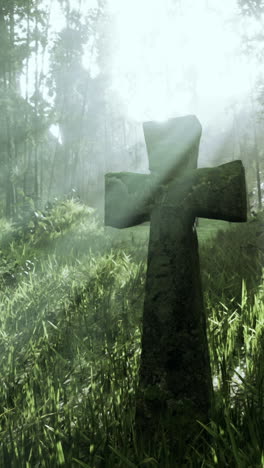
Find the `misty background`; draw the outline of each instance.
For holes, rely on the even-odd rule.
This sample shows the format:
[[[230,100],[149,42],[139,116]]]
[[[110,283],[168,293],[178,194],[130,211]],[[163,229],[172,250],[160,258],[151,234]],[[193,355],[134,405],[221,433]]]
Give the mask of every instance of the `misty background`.
[[[148,163],[141,122],[192,114],[197,115],[203,127],[200,151],[199,166],[209,166],[241,158],[245,164],[249,191],[252,195],[252,205],[262,203],[263,125],[263,55],[264,47],[262,2],[201,0],[194,2],[187,0],[147,0],[143,1],[99,0],[31,0],[18,2],[1,2],[0,33],[0,101],[1,105],[0,156],[1,175],[0,202],[0,214],[9,218],[20,216],[30,208],[40,209],[49,201],[73,194],[90,205],[102,210],[104,194],[104,173],[111,171],[148,172]]]

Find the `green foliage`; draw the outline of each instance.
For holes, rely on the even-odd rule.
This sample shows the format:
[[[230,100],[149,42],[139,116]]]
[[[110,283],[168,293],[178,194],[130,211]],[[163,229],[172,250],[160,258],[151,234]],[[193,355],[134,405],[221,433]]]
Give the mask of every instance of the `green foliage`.
[[[98,227],[98,222],[93,209],[71,199],[52,204],[48,204],[45,210],[41,211],[30,210],[25,213],[24,217],[19,219],[15,222],[11,223],[2,220],[1,228],[0,249],[1,253],[0,262],[0,286],[16,284],[18,280],[23,279],[28,276],[29,272],[41,268],[40,258],[56,252],[57,260],[64,264],[76,261],[77,250],[79,255],[86,254],[89,248],[97,249],[101,248],[103,235],[103,229]]]
[[[257,217],[250,219],[248,223],[230,226],[228,230],[219,230],[213,240],[208,239],[206,243],[200,246],[202,277],[203,275],[203,282],[206,288],[207,300],[212,303],[223,302],[230,307],[230,302],[236,304],[240,302],[242,287],[242,279],[244,279],[248,293],[248,300],[252,302],[262,275],[263,255],[264,251],[263,236],[264,232],[263,225],[263,213],[259,213]]]
[[[92,212],[81,204],[71,200],[57,203],[19,223],[20,229],[2,221],[0,246],[3,258],[7,260],[6,271],[15,272],[13,283],[2,280],[0,295],[0,352],[2,356],[0,370],[0,459],[3,467],[92,467],[174,467],[173,456],[169,451],[165,438],[147,451],[137,446],[133,423],[140,348],[140,336],[146,265],[146,250],[137,243],[136,234],[128,230],[115,241],[114,233],[103,229]],[[235,466],[239,467],[262,466],[264,461],[263,422],[264,375],[263,371],[264,343],[264,289],[260,276],[255,278],[254,299],[248,300],[247,278],[244,279],[239,301],[232,298],[227,287],[219,302],[214,289],[223,287],[227,279],[220,276],[223,268],[222,257],[230,269],[229,259],[235,246],[244,244],[246,238],[253,240],[253,227],[258,232],[261,220],[246,224],[248,233],[231,229],[213,238],[209,246],[201,245],[202,269],[208,321],[208,334],[215,391],[215,406],[212,420],[208,426],[201,425],[201,434],[186,450],[186,467]],[[251,264],[252,257],[244,255],[240,272],[246,272]],[[15,261],[24,268],[21,275]],[[234,288],[236,284],[230,271],[230,277]]]
[[[131,412],[139,350],[139,330],[134,326],[124,325],[123,321],[133,322],[136,316],[124,317],[124,307],[122,289],[129,290],[131,299],[132,295],[127,281],[139,274],[138,267],[121,255],[118,259],[114,256],[104,257],[97,264],[93,258],[87,259],[81,271],[76,268],[58,268],[55,257],[49,259],[49,266],[45,264],[42,272],[31,274],[28,281],[24,282],[13,291],[12,300],[3,294],[1,298],[1,333],[3,338],[1,348],[2,361],[1,372],[2,389],[1,394],[1,436],[4,446],[1,456],[8,466],[27,463],[36,463],[39,458],[48,460],[46,466],[60,466],[59,457],[54,448],[59,443],[62,451],[79,459],[85,458],[85,452],[90,453],[91,460],[96,460],[99,449],[106,444],[104,429],[106,427],[120,437],[125,437],[122,428],[131,416]],[[116,419],[121,404],[124,415],[121,425]],[[103,295],[103,285],[113,291],[108,295]],[[42,447],[36,439],[46,441]],[[12,451],[17,446],[19,450]]]

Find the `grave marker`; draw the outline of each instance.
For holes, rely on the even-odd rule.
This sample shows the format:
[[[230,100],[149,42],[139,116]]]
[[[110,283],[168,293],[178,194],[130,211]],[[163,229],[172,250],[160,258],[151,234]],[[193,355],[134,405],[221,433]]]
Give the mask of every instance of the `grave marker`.
[[[143,318],[142,348],[136,416],[137,428],[148,437],[158,437],[161,426],[173,441],[180,437],[186,440],[192,436],[197,419],[206,423],[209,419],[213,392],[206,329],[206,320],[203,303],[199,264],[198,245],[195,223],[196,216],[235,222],[246,222],[247,212],[245,177],[242,161],[235,161],[212,168],[197,168],[197,162],[202,127],[195,116],[185,116],[162,123],[148,122],[143,125],[149,160],[150,174],[120,173],[108,173],[105,178],[105,224],[116,228],[126,228],[150,220],[150,232]]]

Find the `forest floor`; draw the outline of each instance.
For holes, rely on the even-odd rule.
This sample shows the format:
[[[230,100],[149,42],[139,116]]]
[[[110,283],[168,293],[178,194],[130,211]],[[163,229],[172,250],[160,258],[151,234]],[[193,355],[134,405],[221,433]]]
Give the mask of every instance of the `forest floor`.
[[[50,210],[34,212],[13,224],[1,219],[0,258],[0,463],[0,468],[37,468],[76,467],[101,468],[148,467],[175,468],[174,456],[163,441],[148,450],[139,451],[134,434],[135,393],[137,385],[149,225],[120,231],[103,227],[91,209],[72,200],[55,204]],[[263,214],[259,213],[257,217],[239,225],[219,221],[199,220],[198,234],[204,299],[208,320],[208,338],[215,393],[214,417],[207,427],[202,427],[198,439],[186,447],[184,466],[193,468],[214,466],[247,468],[264,466],[264,370],[263,366],[264,352]]]

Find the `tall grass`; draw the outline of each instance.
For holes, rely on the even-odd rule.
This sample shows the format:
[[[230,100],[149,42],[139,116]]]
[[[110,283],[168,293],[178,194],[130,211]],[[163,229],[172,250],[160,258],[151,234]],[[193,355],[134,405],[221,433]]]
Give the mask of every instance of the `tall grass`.
[[[93,213],[82,205],[71,201],[55,206],[47,212],[34,214],[21,229],[6,225],[6,232],[1,241],[0,286],[0,466],[4,468],[105,467],[174,467],[173,457],[163,440],[148,453],[136,446],[133,422],[140,348],[140,338],[146,266],[147,242],[136,234],[115,240],[113,233],[100,226]],[[254,245],[257,230],[255,221],[242,228],[235,228],[215,237],[209,245],[202,245],[200,251],[205,301],[208,314],[208,335],[215,390],[215,405],[213,419],[207,427],[201,426],[201,434],[186,450],[186,466],[255,467],[264,465],[263,435],[264,431],[263,403],[264,389],[263,351],[264,290],[261,278],[261,256],[259,248],[251,248],[251,254],[233,255],[234,247],[242,252],[247,243]],[[223,275],[223,265],[228,265],[229,275]]]

